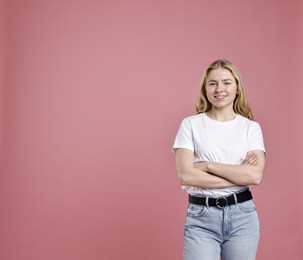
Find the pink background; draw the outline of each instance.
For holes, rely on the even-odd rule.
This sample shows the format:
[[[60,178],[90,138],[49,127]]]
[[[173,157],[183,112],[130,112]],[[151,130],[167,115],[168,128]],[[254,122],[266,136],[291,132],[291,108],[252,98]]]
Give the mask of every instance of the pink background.
[[[255,117],[262,125],[268,154],[265,178],[261,185],[252,188],[262,224],[262,233],[258,256],[259,260],[278,259],[302,259],[303,208],[301,155],[302,151],[302,52],[303,4],[299,1],[247,1],[157,0],[151,1],[127,0],[1,0],[0,5],[0,96],[1,175],[0,181],[0,260],[93,260],[142,259],[146,260],[165,259],[171,260],[182,259],[183,225],[187,196],[180,189],[175,173],[174,156],[170,150],[179,124],[184,117],[193,114],[201,76],[206,65],[218,58],[227,58],[234,62],[242,72]]]

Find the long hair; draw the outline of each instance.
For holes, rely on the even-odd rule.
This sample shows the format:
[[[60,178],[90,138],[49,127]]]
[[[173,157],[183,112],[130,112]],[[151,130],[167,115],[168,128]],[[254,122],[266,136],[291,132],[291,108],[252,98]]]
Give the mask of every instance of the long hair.
[[[247,118],[253,121],[253,117],[251,109],[245,94],[243,81],[240,73],[233,63],[227,60],[222,59],[212,62],[206,69],[203,76],[201,83],[201,88],[199,97],[196,106],[196,110],[197,114],[209,111],[211,109],[212,105],[207,98],[206,93],[206,84],[207,78],[210,72],[211,71],[219,68],[223,68],[229,70],[235,78],[237,85],[237,94],[234,101],[233,106],[234,112]]]

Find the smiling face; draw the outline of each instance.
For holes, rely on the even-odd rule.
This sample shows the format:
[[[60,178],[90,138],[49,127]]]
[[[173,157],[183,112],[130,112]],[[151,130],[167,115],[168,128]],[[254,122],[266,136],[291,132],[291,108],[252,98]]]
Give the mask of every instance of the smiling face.
[[[243,116],[253,121],[253,116],[245,93],[243,81],[241,75],[239,71],[235,65],[229,61],[224,59],[220,59],[215,61],[208,66],[204,72],[201,83],[201,87],[198,99],[196,105],[196,113],[205,113],[209,111],[219,109],[220,111],[222,111],[233,114],[235,113]],[[229,108],[225,111],[224,108]]]
[[[206,96],[208,100],[212,106],[211,110],[218,109],[223,110],[228,109],[233,110],[233,103],[236,97],[237,93],[237,83],[234,77],[231,72],[227,69],[219,67],[221,68],[211,70],[207,75],[205,88],[206,92]]]

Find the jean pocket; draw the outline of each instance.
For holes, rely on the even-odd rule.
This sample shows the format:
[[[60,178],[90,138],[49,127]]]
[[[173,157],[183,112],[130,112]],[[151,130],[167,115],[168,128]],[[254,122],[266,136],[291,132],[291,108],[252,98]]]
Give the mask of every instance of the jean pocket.
[[[237,204],[239,209],[243,212],[246,213],[250,213],[256,211],[256,207],[253,201],[254,200],[251,200]]]
[[[204,212],[206,207],[201,205],[189,204],[187,210],[187,216],[196,217],[197,217],[201,216]]]

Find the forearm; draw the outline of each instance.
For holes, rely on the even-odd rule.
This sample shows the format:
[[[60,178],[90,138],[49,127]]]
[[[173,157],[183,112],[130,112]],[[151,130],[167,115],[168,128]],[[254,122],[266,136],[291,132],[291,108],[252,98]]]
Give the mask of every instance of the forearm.
[[[202,169],[202,168],[198,169],[193,163],[193,156],[194,158],[193,152],[187,149],[180,148],[176,152],[176,165],[178,178],[181,185],[187,186],[191,186],[203,188],[222,188],[234,186],[236,185],[233,182],[223,177],[214,175]]]
[[[203,171],[208,172],[217,176],[225,179],[239,186],[256,185],[260,183],[262,179],[265,166],[265,152],[257,150],[249,152],[244,160],[241,165],[223,164],[225,163],[207,162],[195,163],[194,167]]]
[[[242,164],[240,165],[234,165],[219,163],[217,163],[209,162],[206,167],[208,172],[209,172],[219,177],[227,179],[229,181],[241,186],[250,185],[256,185],[260,183],[262,179],[263,173],[264,172],[257,167],[253,165]]]
[[[178,171],[178,177],[181,184],[182,185],[187,186],[191,186],[203,188],[223,188],[228,187],[235,186],[235,184],[226,179],[212,174],[207,172],[205,172],[195,168],[189,168],[183,171],[182,170]]]

